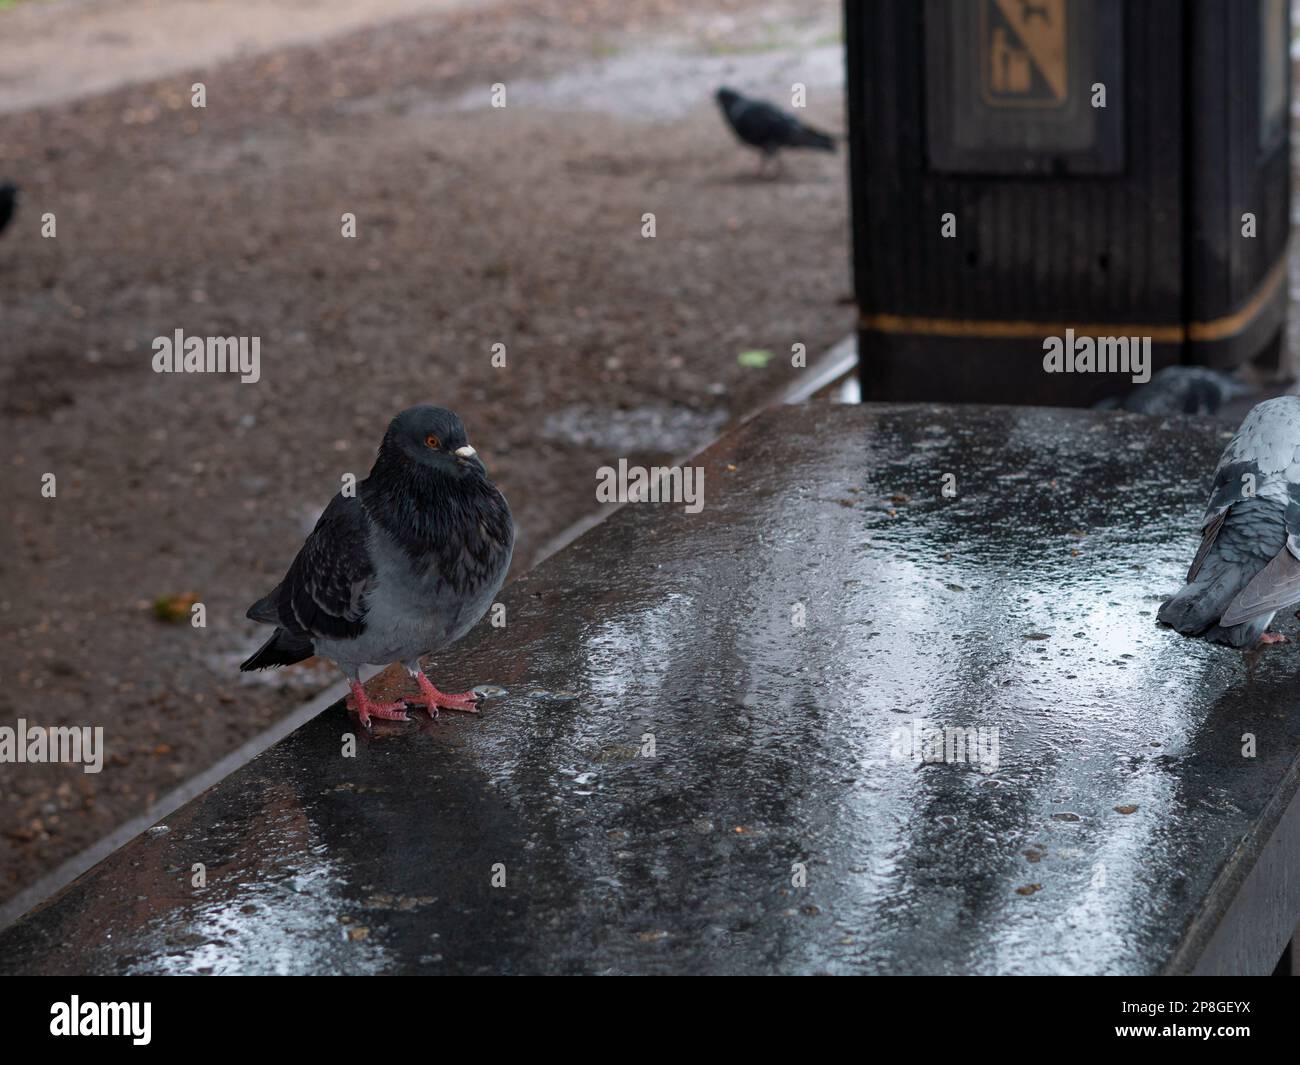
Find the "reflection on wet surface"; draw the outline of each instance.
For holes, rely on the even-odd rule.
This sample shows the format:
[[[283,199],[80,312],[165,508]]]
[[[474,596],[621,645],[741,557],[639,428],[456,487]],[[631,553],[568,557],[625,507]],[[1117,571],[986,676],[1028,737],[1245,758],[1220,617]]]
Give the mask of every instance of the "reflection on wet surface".
[[[341,754],[353,720],[337,705],[90,872],[44,910],[0,936],[3,972],[1153,972],[1168,966],[1200,909],[1217,903],[1210,888],[1290,773],[1300,748],[1299,649],[1291,643],[1249,657],[1156,628],[1155,609],[1180,584],[1225,428],[1218,422],[1011,408],[808,407],[765,414],[706,452],[706,508],[694,516],[675,506],[630,505],[506,592],[507,628],[481,627],[437,668],[440,683],[504,688],[478,718],[422,719],[359,737],[355,758]],[[985,730],[972,762],[936,762],[909,746],[927,727]],[[1256,735],[1257,757],[1242,758],[1242,733]],[[190,885],[196,862],[206,866],[206,887]]]

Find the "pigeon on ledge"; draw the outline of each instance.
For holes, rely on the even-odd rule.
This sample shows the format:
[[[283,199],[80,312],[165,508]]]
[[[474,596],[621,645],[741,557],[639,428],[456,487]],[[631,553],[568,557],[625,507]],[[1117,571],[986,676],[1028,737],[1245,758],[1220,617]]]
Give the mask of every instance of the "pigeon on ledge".
[[[745,97],[731,89],[724,87],[717,90],[716,99],[731,127],[741,141],[760,150],[760,169],[783,148],[807,148],[835,152],[835,141],[830,135],[808,126],[769,103]]]
[[[334,660],[345,674],[352,692],[351,705],[368,728],[371,717],[406,721],[405,703],[373,703],[359,681],[360,666],[400,661],[421,689],[416,702],[436,717],[439,707],[476,713],[474,692],[443,693],[434,686],[420,667],[420,657],[458,641],[484,615],[502,584],[512,556],[515,527],[504,495],[491,483],[455,412],[432,406],[418,406],[402,412],[390,423],[369,476],[357,485],[355,496],[335,495],[277,587],[247,610],[249,619],[277,626],[265,644],[239,667],[245,671],[291,664],[319,654]]]
[[[1217,468],[1210,500],[1201,525],[1202,539],[1182,589],[1161,607],[1157,617],[1182,633],[1241,648],[1286,640],[1284,636],[1265,632],[1276,611],[1300,601],[1300,396],[1288,395],[1264,401],[1252,409],[1224,451]]]
[[[1252,388],[1232,375],[1204,367],[1190,366],[1169,366],[1155,373],[1147,383],[1136,387],[1122,398],[1102,400],[1094,406],[1098,409],[1122,409],[1130,412],[1154,415],[1215,415],[1230,402],[1250,395]]]

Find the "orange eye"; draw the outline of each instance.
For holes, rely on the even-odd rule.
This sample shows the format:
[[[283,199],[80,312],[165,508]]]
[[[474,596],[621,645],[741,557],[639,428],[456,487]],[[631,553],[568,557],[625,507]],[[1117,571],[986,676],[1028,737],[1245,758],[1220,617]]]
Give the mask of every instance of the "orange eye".
[[[440,441],[435,435],[430,434],[426,436],[425,441],[424,441],[427,447],[434,449],[440,448]]]

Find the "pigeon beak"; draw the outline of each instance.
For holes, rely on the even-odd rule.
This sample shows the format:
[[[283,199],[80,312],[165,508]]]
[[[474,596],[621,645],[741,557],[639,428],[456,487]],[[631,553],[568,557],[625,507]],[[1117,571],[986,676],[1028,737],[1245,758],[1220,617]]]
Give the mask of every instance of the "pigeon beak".
[[[468,445],[462,447],[455,450],[454,454],[459,457],[464,458],[468,458],[476,456],[476,452],[474,448]]]

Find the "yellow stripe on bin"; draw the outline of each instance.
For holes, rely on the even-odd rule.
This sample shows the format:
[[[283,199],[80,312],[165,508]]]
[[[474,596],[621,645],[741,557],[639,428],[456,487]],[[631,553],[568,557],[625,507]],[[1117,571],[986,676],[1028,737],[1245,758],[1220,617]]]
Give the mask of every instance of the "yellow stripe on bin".
[[[1073,329],[1076,335],[1107,336],[1150,336],[1155,343],[1179,343],[1185,340],[1200,342],[1215,341],[1238,334],[1250,324],[1274,296],[1286,275],[1287,257],[1285,253],[1270,270],[1247,302],[1234,313],[1209,321],[1183,324],[1046,322],[1022,320],[992,320],[945,318],[879,313],[859,316],[860,329],[885,333],[992,339],[1036,339],[1063,334],[1066,329]]]
[[[1204,323],[1192,322],[1187,327],[1188,339],[1194,341],[1213,341],[1237,334],[1245,329],[1273,297],[1286,276],[1288,259],[1285,252],[1269,271],[1252,297],[1237,311],[1227,316]]]

